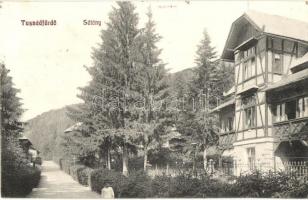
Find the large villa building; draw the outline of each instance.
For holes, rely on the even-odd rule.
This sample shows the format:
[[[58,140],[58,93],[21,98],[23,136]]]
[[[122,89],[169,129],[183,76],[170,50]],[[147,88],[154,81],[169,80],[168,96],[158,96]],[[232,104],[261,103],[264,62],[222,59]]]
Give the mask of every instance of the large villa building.
[[[253,11],[248,11],[233,22],[222,55],[221,60],[233,63],[235,80],[234,87],[224,94],[226,100],[212,111],[220,116],[221,128],[219,142],[219,148],[223,151],[222,156],[232,158],[232,174],[237,175],[243,172],[256,169],[265,170],[286,170],[290,164],[308,165],[308,37],[308,22],[301,21],[274,15],[270,15]]]

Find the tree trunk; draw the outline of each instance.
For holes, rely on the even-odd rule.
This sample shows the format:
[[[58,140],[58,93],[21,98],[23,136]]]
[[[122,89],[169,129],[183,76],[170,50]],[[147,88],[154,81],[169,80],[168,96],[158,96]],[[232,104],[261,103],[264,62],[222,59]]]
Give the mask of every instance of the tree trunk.
[[[148,170],[147,169],[147,158],[148,158],[147,154],[148,152],[147,147],[145,147],[144,152],[144,171]]]
[[[204,170],[208,169],[207,168],[207,156],[206,158],[207,154],[207,151],[205,146],[204,149],[203,154],[203,158]]]
[[[107,169],[110,170],[111,170],[111,160],[110,149],[108,146],[107,155]]]
[[[123,164],[123,174],[124,176],[128,176],[128,153],[126,145],[124,143],[123,150],[123,158],[122,156]]]

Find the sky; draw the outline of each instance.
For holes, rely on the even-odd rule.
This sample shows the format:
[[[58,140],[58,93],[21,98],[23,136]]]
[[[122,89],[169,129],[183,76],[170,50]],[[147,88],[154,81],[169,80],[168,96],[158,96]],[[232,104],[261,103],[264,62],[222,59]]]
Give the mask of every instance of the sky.
[[[72,104],[82,102],[77,97],[78,87],[83,87],[89,82],[90,78],[84,67],[92,64],[91,56],[92,48],[101,43],[100,36],[100,31],[105,28],[105,24],[108,20],[108,14],[115,2],[111,1],[100,2],[96,1],[68,1],[64,2],[32,1],[5,1],[1,3],[0,14],[0,62],[4,62],[9,69],[16,88],[22,89],[18,96],[22,98],[23,108],[26,109],[21,120],[27,120],[49,110],[63,107]],[[157,33],[161,35],[162,39],[157,45],[163,49],[161,57],[171,73],[195,66],[194,62],[196,49],[202,37],[203,29],[207,30],[211,38],[212,44],[216,49],[218,57],[221,53],[231,26],[232,22],[249,9],[288,17],[308,22],[308,1],[303,0],[293,1],[213,1],[154,1],[133,1],[140,19],[140,28],[146,21],[146,13],[149,6],[151,6],[156,26]],[[49,27],[23,26],[20,20],[56,20],[58,25]],[[92,20],[101,21],[101,26],[83,24],[83,20]]]

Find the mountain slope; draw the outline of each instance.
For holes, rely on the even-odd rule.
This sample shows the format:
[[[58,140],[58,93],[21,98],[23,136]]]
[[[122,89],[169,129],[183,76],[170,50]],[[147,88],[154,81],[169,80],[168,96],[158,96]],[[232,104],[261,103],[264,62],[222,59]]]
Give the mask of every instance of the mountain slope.
[[[25,130],[25,134],[37,149],[41,151],[41,155],[46,159],[51,159],[55,145],[56,140],[63,131],[74,124],[72,120],[67,117],[66,112],[66,107],[60,109],[52,110],[43,113],[28,121]]]
[[[65,129],[75,124],[66,114],[66,107],[62,108],[48,111],[43,113],[28,121],[25,130],[25,134],[31,141],[35,147],[40,151],[42,156],[46,159],[52,159],[52,155],[57,153],[57,148],[59,144],[56,143],[60,137],[63,133]],[[187,84],[192,80],[193,76],[193,69],[187,69],[174,73],[170,73],[168,79],[168,83],[170,87],[170,92],[172,97],[175,97],[179,90],[183,93],[188,89]]]

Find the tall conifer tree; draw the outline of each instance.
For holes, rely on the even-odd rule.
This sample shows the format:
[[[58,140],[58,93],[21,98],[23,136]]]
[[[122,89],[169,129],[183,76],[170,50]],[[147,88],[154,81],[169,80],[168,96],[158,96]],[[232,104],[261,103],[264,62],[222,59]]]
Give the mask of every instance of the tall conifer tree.
[[[92,78],[89,86],[82,88],[79,97],[85,102],[81,107],[81,113],[77,110],[70,110],[70,115],[75,118],[86,126],[86,130],[91,134],[90,138],[96,137],[90,141],[96,141],[99,146],[106,148],[107,154],[107,164],[110,169],[110,148],[114,145],[118,146],[122,149],[123,169],[123,174],[127,175],[128,171],[127,167],[128,161],[128,149],[134,146],[134,140],[137,136],[136,132],[132,131],[131,116],[132,118],[131,110],[133,101],[138,97],[138,84],[137,79],[141,64],[140,47],[140,31],[137,27],[138,23],[138,16],[135,12],[135,6],[130,2],[117,2],[117,7],[114,7],[112,11],[109,15],[109,21],[106,30],[103,30],[101,35],[102,43],[96,50],[95,48],[92,56],[94,63],[93,67],[87,68]]]
[[[140,131],[142,134],[142,145],[144,149],[144,170],[146,170],[148,153],[149,148],[154,148],[157,143],[154,136],[158,137],[155,133],[158,126],[161,124],[163,116],[162,115],[163,109],[162,105],[168,94],[167,89],[166,77],[167,71],[164,64],[159,57],[161,50],[157,47],[157,43],[161,40],[161,36],[156,33],[155,27],[155,23],[153,20],[151,8],[150,6],[147,14],[148,20],[142,32],[142,47],[141,51],[142,59],[142,69],[140,75],[142,81],[140,91],[144,102],[143,103],[144,109],[139,113]]]

